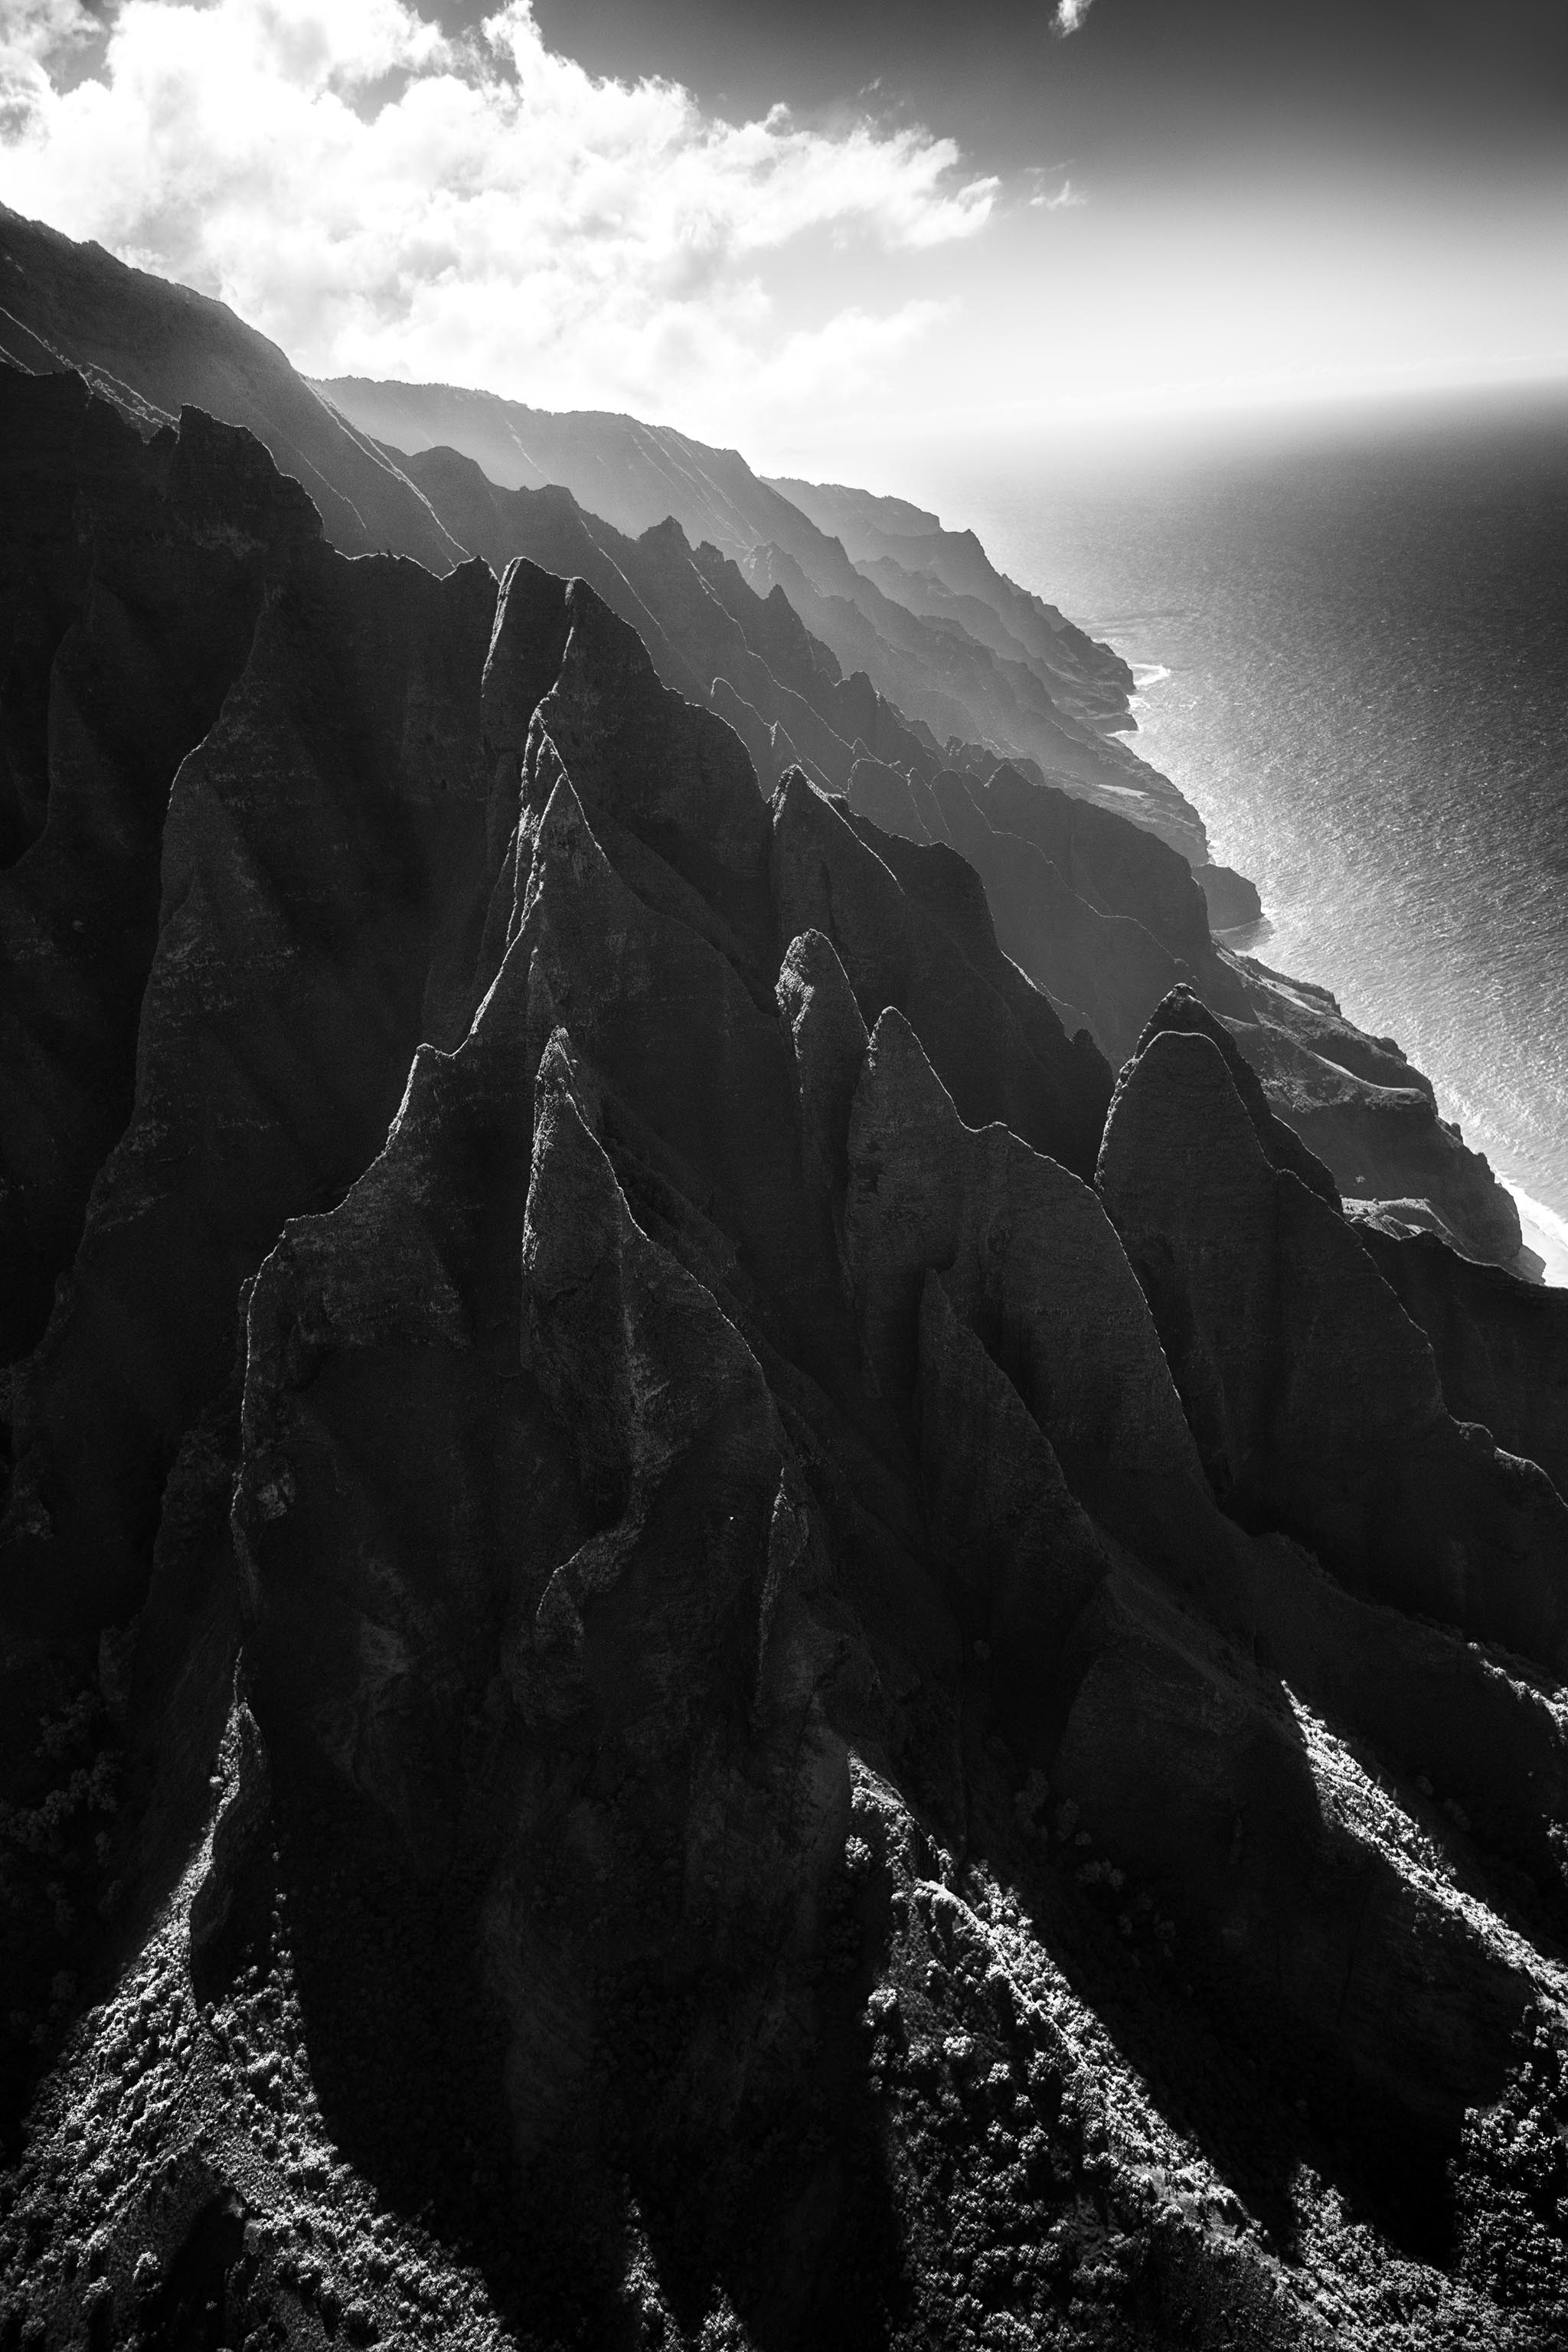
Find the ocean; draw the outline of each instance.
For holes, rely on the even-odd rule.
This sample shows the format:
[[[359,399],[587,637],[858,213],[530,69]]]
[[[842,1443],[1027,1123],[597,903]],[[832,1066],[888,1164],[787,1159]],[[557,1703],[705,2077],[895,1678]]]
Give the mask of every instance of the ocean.
[[[975,528],[996,563],[1117,646],[1139,671],[1137,748],[1170,775],[1204,814],[1215,858],[1251,875],[1263,897],[1267,926],[1242,943],[1278,967],[1330,986],[1353,1021],[1398,1041],[1434,1080],[1441,1107],[1514,1190],[1550,1280],[1568,1281],[1568,401],[1512,398],[1468,407],[1361,415],[1331,436],[1293,431],[1121,450],[1113,464],[1037,451],[935,467],[931,488],[947,522]]]

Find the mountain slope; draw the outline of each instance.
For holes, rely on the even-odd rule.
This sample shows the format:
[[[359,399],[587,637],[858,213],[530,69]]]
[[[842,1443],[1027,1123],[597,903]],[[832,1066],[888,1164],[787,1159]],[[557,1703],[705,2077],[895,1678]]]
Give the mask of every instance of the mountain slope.
[[[837,540],[753,472],[737,452],[709,447],[668,428],[598,412],[554,414],[458,388],[339,378],[317,386],[349,419],[400,454],[447,444],[473,458],[496,482],[510,488],[563,482],[587,508],[631,536],[672,515],[694,541],[710,540],[738,561],[763,594],[780,584],[812,633],[830,646],[845,671],[861,670],[910,719],[922,721],[943,745],[952,737],[1037,762],[1047,773],[1160,833],[1199,866],[1207,860],[1201,820],[1170,782],[1103,731],[1103,722],[1125,720],[1125,665],[1079,632],[1048,632],[1048,661],[1020,640],[1002,657],[952,613],[929,620],[856,568]]]
[[[63,377],[0,387],[14,417],[41,408],[28,562],[68,581],[85,457],[102,562],[122,583],[182,574],[135,698],[11,872],[47,847],[85,883],[135,773],[160,870],[152,959],[119,967],[133,1086],[41,1341],[9,1378],[15,1465],[0,1570],[0,1933],[7,2001],[0,2341],[663,2347],[1294,2347],[1548,2348],[1568,2326],[1568,1509],[1543,1471],[1451,1417],[1434,1351],[1210,1010],[1180,990],[1157,1008],[1120,1079],[999,947],[979,877],[947,842],[900,839],[795,771],[762,787],[733,730],[662,685],[638,636],[582,578],[342,556],[248,436],[191,421],[148,446]],[[171,646],[201,625],[216,543],[249,641],[169,784]],[[1058,855],[1114,894],[1130,877],[1057,812]],[[1557,1341],[1515,1318],[1512,1363]]]
[[[711,700],[741,734],[759,770],[772,781],[796,759],[804,759],[818,780],[840,789],[847,783],[858,744],[874,743],[889,754],[934,769],[934,756],[863,677],[846,682],[832,654],[811,638],[783,596],[763,600],[710,544],[693,551],[679,524],[667,519],[633,540],[584,509],[563,488],[508,490],[490,481],[472,459],[438,446],[404,461],[450,529],[500,573],[520,554],[564,576],[583,576],[640,635],[666,684],[692,699]]]
[[[996,571],[974,532],[944,530],[936,516],[899,499],[882,498],[849,488],[780,478],[769,483],[826,531],[838,539],[853,562],[897,600],[932,616],[954,619],[1005,656],[1035,659],[1046,667],[1064,709],[1105,723],[1123,723],[1134,677],[1124,661],[1070,623],[1060,611]]]
[[[37,374],[72,366],[143,432],[173,421],[191,405],[256,433],[282,471],[298,478],[310,495],[334,543],[352,554],[390,548],[444,572],[463,554],[395,465],[313,392],[277,347],[241,322],[220,302],[121,263],[97,246],[78,243],[0,205],[0,362]]]
[[[0,341],[8,376],[80,366],[145,438],[173,408],[199,400],[219,416],[249,423],[283,467],[313,485],[337,544],[413,553],[440,571],[481,548],[498,571],[517,552],[590,576],[654,650],[668,684],[708,699],[738,729],[760,772],[773,779],[799,759],[819,782],[879,793],[876,812],[914,839],[952,837],[929,791],[944,766],[982,783],[1004,763],[973,738],[987,709],[1004,741],[1019,735],[1039,754],[1011,764],[1040,786],[1047,768],[1072,795],[1161,835],[1214,887],[1194,812],[1121,744],[1056,709],[1045,684],[1066,646],[1091,670],[1109,656],[996,575],[963,534],[925,531],[920,512],[831,491],[853,530],[920,549],[928,587],[942,564],[963,591],[984,590],[1011,646],[1033,634],[1044,652],[1031,669],[945,618],[933,624],[881,593],[831,539],[736,457],[616,419],[534,419],[530,431],[558,430],[556,454],[574,466],[605,457],[647,504],[678,495],[718,530],[778,530],[787,543],[752,544],[739,564],[715,546],[685,547],[668,518],[631,541],[550,493],[505,492],[454,452],[428,451],[404,466],[324,406],[275,348],[212,303],[8,214],[0,217],[0,263],[6,291]],[[1404,1202],[1406,1214],[1505,1266],[1517,1263],[1521,1234],[1510,1198],[1436,1117],[1428,1088],[1399,1055],[1352,1034],[1329,999],[1251,966],[1238,974],[1251,1018],[1246,1041],[1281,1109],[1330,1163],[1347,1194]],[[1027,903],[1003,917],[1010,943],[1074,1021],[1086,1021],[1108,1050],[1122,1053],[1167,985],[1201,975],[1192,954],[1112,956],[1094,914],[1126,915],[1159,933],[1159,919],[1125,907],[1062,906],[1079,940],[1076,962],[1043,947]],[[6,753],[0,854],[13,854],[37,821],[40,747],[25,742]],[[1233,987],[1204,950],[1205,989],[1237,1020]],[[971,840],[997,892],[1018,893],[1018,876]],[[17,677],[10,707],[38,709],[43,678]],[[506,421],[508,405],[464,400],[456,417]],[[54,656],[18,643],[5,657],[26,668]],[[44,1284],[50,1243],[27,1280]],[[68,1227],[73,1179],[58,1194]],[[15,1311],[36,1318],[44,1290]]]
[[[470,551],[459,520],[472,507],[464,489],[453,527],[411,480],[399,453],[444,442],[490,464],[499,486],[563,484],[614,527],[634,536],[674,515],[692,540],[759,553],[765,568],[755,583],[765,597],[782,564],[790,575],[844,671],[867,671],[874,690],[935,730],[1042,760],[1083,790],[1163,831],[1200,866],[1206,854],[1196,814],[1167,781],[1090,725],[1054,713],[1047,670],[999,660],[960,627],[931,627],[860,575],[837,542],[755,477],[741,457],[627,419],[593,415],[556,417],[439,387],[308,385],[276,348],[212,300],[123,266],[106,254],[0,208],[0,362],[33,373],[75,365],[144,433],[192,405],[255,431],[279,464],[311,491],[333,541],[350,554],[386,549],[446,571]],[[520,418],[541,457],[525,462],[514,438]],[[1093,648],[1108,677],[1120,674],[1114,656]]]

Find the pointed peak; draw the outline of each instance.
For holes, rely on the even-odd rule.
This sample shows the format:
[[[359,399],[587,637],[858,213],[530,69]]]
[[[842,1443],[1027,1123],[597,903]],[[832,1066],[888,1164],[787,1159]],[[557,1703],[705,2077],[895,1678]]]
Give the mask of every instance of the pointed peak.
[[[783,960],[775,992],[782,1015],[798,1041],[804,1023],[817,1021],[825,1013],[858,1037],[862,1056],[869,1040],[841,961],[832,943],[820,929],[811,929],[800,933],[792,942]]]
[[[907,1134],[912,1129],[939,1132],[950,1129],[955,1136],[968,1131],[911,1024],[895,1005],[883,1010],[872,1030],[853,1105],[850,1146],[852,1156],[868,1136],[891,1129]]]
[[[532,714],[559,675],[568,637],[568,593],[559,578],[523,558],[515,558],[507,567],[500,588],[481,686],[482,729],[491,758],[505,751],[521,752],[526,744]]]
[[[534,851],[534,875],[541,880],[552,866],[563,862],[577,882],[594,879],[615,881],[614,869],[592,829],[566,767],[560,765],[541,819]]]

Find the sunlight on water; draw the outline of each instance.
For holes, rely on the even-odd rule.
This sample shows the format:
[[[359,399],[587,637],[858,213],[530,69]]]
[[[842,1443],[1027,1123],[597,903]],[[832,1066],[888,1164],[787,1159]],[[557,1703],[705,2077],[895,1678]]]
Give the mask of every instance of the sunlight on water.
[[[1152,476],[1110,472],[1068,481],[967,473],[942,488],[952,516],[975,526],[996,562],[1114,643],[1135,667],[1140,750],[1172,775],[1205,817],[1214,856],[1253,876],[1272,926],[1266,960],[1331,986],[1353,1020],[1396,1038],[1433,1077],[1446,1114],[1552,1222],[1531,1245],[1568,1268],[1568,419],[1562,415],[1319,449],[1258,452]]]

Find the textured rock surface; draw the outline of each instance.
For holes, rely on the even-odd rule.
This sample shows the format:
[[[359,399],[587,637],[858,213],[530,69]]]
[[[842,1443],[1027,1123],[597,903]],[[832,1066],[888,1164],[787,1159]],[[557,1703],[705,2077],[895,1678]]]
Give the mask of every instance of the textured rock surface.
[[[985,587],[1018,627],[997,637],[998,607],[982,598],[980,610],[933,609],[921,584],[891,579],[894,593],[850,560],[834,520],[822,528],[811,512],[755,475],[736,452],[713,449],[671,429],[614,415],[542,413],[487,394],[343,377],[318,387],[347,418],[398,453],[449,446],[475,460],[494,482],[513,489],[563,482],[590,511],[632,537],[672,516],[694,542],[706,541],[739,562],[761,595],[781,589],[815,636],[831,648],[845,673],[858,673],[936,742],[997,743],[1040,761],[1092,797],[1150,827],[1198,864],[1207,857],[1201,819],[1170,782],[1103,730],[1126,724],[1126,673],[1119,659],[970,554],[964,575]],[[867,751],[879,757],[881,748],[862,730]]]
[[[1068,1040],[1058,1015],[997,948],[983,887],[971,867],[943,844],[918,846],[857,819],[813,790],[798,772],[784,778],[773,802],[772,871],[782,930],[790,935],[818,929],[839,954],[868,1026],[890,1004],[913,1022],[963,1117],[977,1124],[998,1118],[1085,1177],[1090,1172],[1110,1092],[1110,1071],[1086,1031]]]
[[[1448,1410],[1459,1420],[1480,1423],[1491,1430],[1500,1445],[1540,1463],[1568,1498],[1568,1297],[1561,1290],[1524,1282],[1499,1268],[1473,1264],[1430,1233],[1411,1234],[1373,1215],[1357,1223],[1361,1238],[1413,1321],[1424,1331],[1432,1347]]]
[[[1438,1118],[1429,1079],[1409,1064],[1394,1039],[1372,1037],[1345,1020],[1330,992],[1273,972],[1251,958],[1226,956],[1244,982],[1250,1013],[1231,1024],[1242,1051],[1264,1082],[1270,1104],[1329,1170],[1345,1198],[1422,1203],[1431,1222],[1468,1255],[1512,1268],[1520,1255],[1521,1238],[1517,1208],[1482,1155],[1466,1147],[1458,1128]]]
[[[1102,717],[1121,718],[1134,683],[1131,670],[1110,648],[1088,637],[1057,609],[995,570],[973,532],[945,530],[935,515],[898,499],[880,498],[847,487],[779,478],[771,483],[822,529],[838,537],[851,559],[875,575],[886,564],[900,577],[894,593],[915,608],[959,618],[1008,658],[1030,655],[1048,668],[1068,707]]]
[[[583,509],[566,488],[504,489],[487,479],[471,459],[437,447],[403,461],[456,536],[500,573],[518,556],[565,576],[582,576],[638,633],[664,683],[693,701],[710,699],[742,737],[760,772],[772,782],[784,767],[805,756],[821,780],[841,789],[854,762],[853,730],[846,740],[841,674],[832,655],[810,639],[782,598],[761,599],[711,546],[693,552],[678,523],[664,521],[633,540]],[[793,757],[774,757],[773,735],[783,730]],[[909,753],[929,760],[912,735],[905,747]],[[795,625],[781,625],[780,606]]]
[[[135,1003],[136,1088],[46,1336],[19,1375],[0,1719],[0,1960],[7,1992],[0,2342],[917,2347],[1552,2346],[1565,2331],[1563,1729],[1556,1667],[1562,1505],[1543,1475],[1450,1419],[1430,1349],[1211,1013],[1188,992],[1163,996],[1110,1109],[1110,1071],[1001,948],[980,878],[946,838],[901,839],[791,770],[771,785],[720,717],[662,684],[648,650],[593,588],[528,562],[430,575],[309,542],[263,596],[244,658],[169,793],[156,947]],[[117,560],[167,532],[155,499]]]
[[[1568,1637],[1568,1511],[1538,1465],[1500,1452],[1484,1428],[1455,1422],[1446,1408],[1430,1346],[1376,1270],[1355,1232],[1289,1170],[1270,1166],[1218,1045],[1199,1032],[1159,1030],[1121,1076],[1107,1129],[1096,1182],[1148,1296],[1216,1495],[1243,1524],[1280,1527],[1313,1546],[1329,1564],[1362,1587],[1559,1669]]]
[[[196,414],[148,447],[75,377],[44,381],[0,373],[0,1361],[21,1355],[41,1336],[57,1281],[74,1255],[90,1185],[132,1106],[138,1007],[156,940],[162,829],[179,761],[205,735],[246,659],[262,603],[320,543],[320,521],[296,485],[282,481],[249,436],[216,433]]]
[[[971,534],[946,532],[923,510],[832,486],[795,485],[800,505],[753,475],[742,458],[623,416],[552,415],[442,386],[338,384],[352,425],[224,308],[6,214],[0,220],[0,262],[9,288],[0,360],[29,372],[75,364],[146,434],[190,402],[249,427],[315,497],[340,547],[395,550],[445,569],[472,551],[500,572],[515,555],[587,578],[643,638],[665,683],[727,719],[770,784],[797,762],[889,829],[922,842],[955,838],[985,875],[1003,945],[1041,983],[1072,1028],[1085,1024],[1120,1061],[1161,994],[1185,979],[1231,1021],[1279,1110],[1329,1167],[1346,1195],[1415,1202],[1408,1213],[1481,1260],[1519,1264],[1518,1214],[1484,1160],[1437,1118],[1429,1086],[1392,1044],[1357,1032],[1326,993],[1213,950],[1189,860],[1225,925],[1256,914],[1248,886],[1209,866],[1198,817],[1171,785],[1105,731],[1123,724],[1125,679],[1117,658],[994,571]],[[961,771],[958,806],[944,816],[931,788],[942,767]],[[1012,745],[1019,766],[982,745]]]
[[[1293,1173],[1312,1192],[1336,1210],[1342,1205],[1331,1175],[1286,1121],[1273,1110],[1262,1082],[1234,1040],[1230,1032],[1194,991],[1184,983],[1156,1006],[1138,1043],[1139,1055],[1162,1030],[1205,1036],[1219,1052],[1265,1158],[1276,1171]]]
[[[459,1034],[467,1015],[485,866],[487,783],[480,749],[478,681],[496,589],[482,565],[437,580],[408,562],[377,558],[353,564],[302,531],[269,582],[265,539],[230,552],[244,506],[231,499],[219,544],[229,556],[230,635],[218,650],[238,671],[204,737],[167,782],[171,753],[151,733],[144,777],[68,771],[38,844],[9,877],[24,891],[86,787],[137,798],[135,828],[112,866],[63,848],[64,884],[92,919],[91,891],[136,909],[142,935],[101,973],[99,1032],[116,1024],[117,1063],[91,1037],[63,1070],[93,1112],[71,1138],[93,1188],[79,1245],[34,1355],[12,1375],[14,1477],[0,1546],[0,1574],[17,1621],[58,1629],[123,1621],[143,1599],[162,1487],[185,1432],[221,1381],[232,1354],[235,1297],[289,1213],[341,1194],[384,1134],[420,1037]],[[274,503],[292,516],[288,490],[248,436],[222,435],[231,469],[258,461]],[[177,496],[216,428],[183,432],[172,460]],[[134,536],[176,569],[155,517]],[[184,593],[202,603],[203,566],[190,566]],[[51,718],[64,732],[64,701],[51,679]],[[207,454],[207,503],[222,477]],[[207,659],[193,625],[187,649]]]
[[[1203,889],[1211,922],[1215,929],[1239,929],[1260,921],[1264,910],[1256,887],[1248,878],[1226,866],[1211,863],[1197,869],[1195,877]]]

